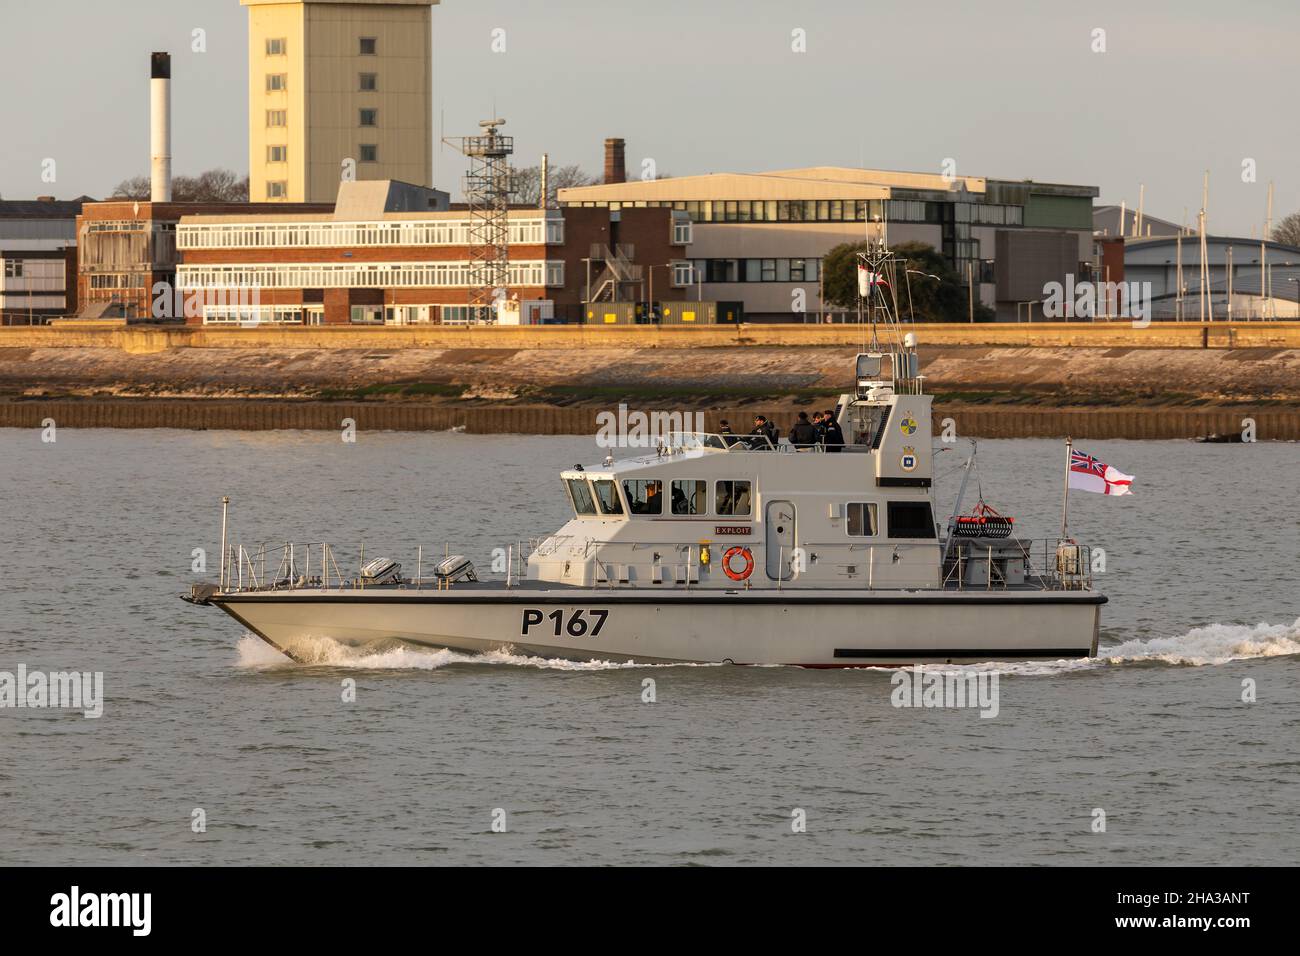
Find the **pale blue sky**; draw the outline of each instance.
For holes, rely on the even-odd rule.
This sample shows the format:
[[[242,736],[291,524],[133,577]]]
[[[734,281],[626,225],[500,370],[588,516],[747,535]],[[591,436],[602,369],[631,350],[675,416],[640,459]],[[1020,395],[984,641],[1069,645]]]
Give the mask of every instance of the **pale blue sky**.
[[[1196,218],[1204,170],[1211,171],[1210,228],[1247,235],[1263,221],[1267,180],[1276,181],[1275,218],[1300,208],[1300,133],[1289,83],[1300,45],[1300,5],[1291,0],[1102,0],[1069,6],[1037,0],[926,0],[912,3],[853,0],[658,0],[652,3],[587,0],[446,0],[434,10],[434,135],[443,110],[448,135],[468,133],[493,112],[508,118],[521,166],[535,163],[542,152],[600,173],[603,137],[623,135],[633,169],[648,155],[673,175],[827,164],[938,171],[945,156],[956,158],[958,174],[1096,184],[1104,201],[1137,203],[1139,181],[1147,183],[1147,212],[1169,219]],[[0,63],[7,93],[0,100],[0,193],[7,197],[106,195],[120,179],[148,173],[148,53],[165,48],[173,53],[174,171],[191,174],[216,165],[247,172],[246,10],[233,0],[0,0]],[[435,185],[457,192],[463,161],[449,149],[435,150]],[[193,28],[206,29],[207,53],[189,51]],[[53,187],[39,180],[45,156],[58,163]],[[1091,53],[1091,31],[1106,29],[1107,53]],[[506,29],[507,53],[491,52],[491,30]],[[1256,160],[1258,183],[1241,182],[1242,159]],[[791,30],[807,33],[807,54],[791,53]]]

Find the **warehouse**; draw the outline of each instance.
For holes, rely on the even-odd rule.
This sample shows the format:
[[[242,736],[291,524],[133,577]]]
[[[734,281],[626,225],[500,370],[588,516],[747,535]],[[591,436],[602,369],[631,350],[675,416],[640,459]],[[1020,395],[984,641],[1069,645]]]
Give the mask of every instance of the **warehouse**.
[[[691,226],[691,275],[703,300],[742,301],[747,320],[804,321],[827,310],[820,297],[820,259],[837,244],[865,240],[887,223],[890,244],[919,240],[939,250],[965,286],[968,280],[976,285],[978,301],[996,310],[999,318],[1014,320],[1019,302],[1040,298],[1044,284],[1089,272],[1096,187],[992,180],[983,178],[821,166],[759,173],[723,173],[643,181],[613,182],[561,190],[559,200],[564,209],[599,208],[623,212],[644,208],[666,208],[688,215]]]

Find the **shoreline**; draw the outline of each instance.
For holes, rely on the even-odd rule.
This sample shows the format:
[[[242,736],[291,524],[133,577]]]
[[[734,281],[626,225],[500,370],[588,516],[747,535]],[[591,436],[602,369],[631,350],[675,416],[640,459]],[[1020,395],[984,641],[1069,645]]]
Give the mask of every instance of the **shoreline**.
[[[64,428],[160,429],[265,431],[270,430],[342,430],[344,419],[353,419],[358,431],[462,431],[473,434],[589,435],[598,431],[597,414],[617,409],[617,404],[547,405],[337,401],[182,399],[56,399],[34,398],[0,401],[0,429],[41,429],[47,419]],[[1247,403],[1192,407],[973,405],[945,402],[934,406],[934,433],[942,434],[945,419],[952,419],[958,436],[993,438],[1180,439],[1241,435],[1245,418],[1253,418],[1258,441],[1300,441],[1300,408]],[[716,430],[720,418],[728,418],[736,431],[746,431],[753,416],[761,413],[776,421],[784,432],[797,412],[827,404],[820,400],[673,408],[673,412],[703,413],[706,430]]]

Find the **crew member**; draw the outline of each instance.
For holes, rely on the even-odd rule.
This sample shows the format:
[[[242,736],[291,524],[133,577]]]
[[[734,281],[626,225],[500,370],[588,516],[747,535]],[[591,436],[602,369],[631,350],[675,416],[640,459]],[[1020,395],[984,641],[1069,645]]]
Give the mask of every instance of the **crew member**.
[[[797,451],[805,451],[813,449],[819,440],[817,430],[810,421],[807,412],[800,411],[796,421],[790,431],[790,441],[795,447]]]
[[[845,444],[842,430],[831,411],[824,411],[823,416],[824,441],[826,451],[836,453],[841,452]]]

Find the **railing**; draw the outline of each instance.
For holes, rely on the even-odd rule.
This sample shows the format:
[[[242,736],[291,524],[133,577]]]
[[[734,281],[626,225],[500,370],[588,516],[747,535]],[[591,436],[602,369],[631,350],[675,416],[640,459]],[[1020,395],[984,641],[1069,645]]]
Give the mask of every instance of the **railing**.
[[[252,547],[236,544],[229,544],[222,556],[220,587],[225,592],[273,591],[307,589],[395,587],[416,589],[446,587],[447,580],[437,575],[424,576],[423,546],[417,546],[414,575],[400,575],[390,580],[372,581],[361,573],[365,563],[365,547],[360,547],[357,571],[347,575],[339,566],[335,548],[327,542],[305,545],[286,543],[276,546],[259,545]],[[512,587],[525,577],[528,555],[521,540],[506,548],[505,584]],[[529,551],[536,550],[538,543],[547,539],[529,539]]]
[[[673,454],[705,450],[721,451],[730,453],[763,452],[795,453],[804,452],[825,453],[828,447],[820,443],[795,445],[787,439],[774,443],[765,435],[696,432],[669,432],[663,436],[661,448],[662,453]],[[866,444],[846,444],[837,447],[846,452],[866,452],[871,450],[871,446]]]
[[[961,590],[987,590],[1030,587],[1045,590],[1087,590],[1093,587],[1091,548],[1071,540],[1010,538],[1006,539],[948,539],[942,582],[943,587]],[[1007,562],[1024,562],[1018,570]]]

